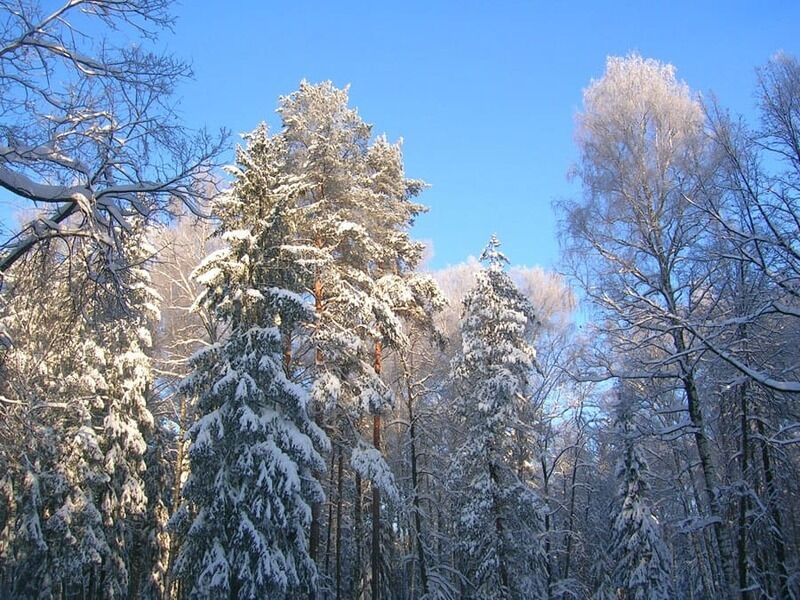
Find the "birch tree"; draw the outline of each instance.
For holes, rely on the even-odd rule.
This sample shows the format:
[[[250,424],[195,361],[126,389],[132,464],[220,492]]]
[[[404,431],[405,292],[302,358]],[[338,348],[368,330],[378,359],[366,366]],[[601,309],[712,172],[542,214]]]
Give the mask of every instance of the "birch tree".
[[[697,317],[707,306],[698,300],[711,284],[712,271],[696,269],[693,259],[713,233],[713,226],[696,206],[713,174],[704,135],[703,110],[686,85],[676,79],[673,67],[634,55],[624,58],[608,58],[606,73],[584,91],[584,109],[578,117],[578,140],[581,156],[576,172],[583,184],[585,199],[564,204],[564,237],[570,262],[603,319],[601,330],[607,336],[618,357],[644,356],[644,362],[637,364],[612,359],[606,366],[606,374],[625,377],[654,377],[673,379],[681,388],[697,452],[706,506],[711,520],[726,594],[735,595],[733,562],[730,535],[725,525],[718,487],[721,483],[705,417],[709,408],[698,387],[698,363],[704,350],[683,323],[688,314]]]

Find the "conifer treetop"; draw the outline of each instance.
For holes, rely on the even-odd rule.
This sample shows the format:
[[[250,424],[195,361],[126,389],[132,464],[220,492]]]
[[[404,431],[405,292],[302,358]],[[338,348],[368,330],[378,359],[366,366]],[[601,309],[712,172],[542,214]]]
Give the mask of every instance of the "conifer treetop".
[[[480,257],[480,261],[487,263],[490,269],[501,270],[503,269],[505,264],[509,264],[510,262],[506,255],[499,250],[501,243],[496,234],[492,234],[488,243],[484,249]]]

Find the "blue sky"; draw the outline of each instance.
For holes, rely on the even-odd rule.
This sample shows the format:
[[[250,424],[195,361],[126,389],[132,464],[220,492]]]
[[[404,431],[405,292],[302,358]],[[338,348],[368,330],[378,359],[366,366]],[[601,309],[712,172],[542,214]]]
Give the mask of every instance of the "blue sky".
[[[499,234],[507,254],[516,263],[554,267],[558,258],[555,217],[551,207],[552,199],[580,192],[565,176],[576,155],[573,142],[573,119],[581,104],[581,93],[592,77],[602,76],[606,56],[635,52],[675,64],[681,77],[696,91],[714,91],[723,103],[737,111],[751,111],[754,69],[777,50],[799,53],[800,2],[587,2],[284,2],[240,1],[232,2],[186,2],[178,9],[179,20],[170,49],[192,60],[197,79],[184,89],[183,111],[190,122],[229,127],[234,132],[251,130],[261,119],[277,125],[275,109],[278,96],[292,92],[303,77],[314,82],[329,79],[339,86],[351,83],[350,98],[365,119],[393,139],[403,136],[407,174],[432,184],[420,200],[431,208],[415,226],[415,237],[434,241],[433,268],[455,263],[480,251],[492,232]]]
[[[491,233],[498,233],[513,263],[554,267],[558,259],[555,216],[550,205],[555,198],[581,193],[565,176],[576,155],[573,140],[574,114],[580,109],[582,88],[603,73],[606,56],[635,52],[676,65],[679,76],[698,92],[714,91],[723,104],[738,112],[751,112],[754,68],[780,49],[800,55],[800,3],[795,1],[643,2],[474,2],[470,1],[338,2],[235,0],[227,2],[186,0],[176,8],[178,19],[174,35],[162,37],[158,45],[192,62],[196,77],[180,89],[182,114],[191,126],[227,127],[235,133],[252,130],[262,119],[277,127],[277,96],[293,92],[303,77],[313,82],[330,79],[338,86],[351,85],[351,102],[378,133],[385,132],[392,140],[403,136],[407,175],[427,180],[432,186],[420,199],[431,211],[420,218],[413,235],[433,242],[432,268],[455,263],[481,250]]]

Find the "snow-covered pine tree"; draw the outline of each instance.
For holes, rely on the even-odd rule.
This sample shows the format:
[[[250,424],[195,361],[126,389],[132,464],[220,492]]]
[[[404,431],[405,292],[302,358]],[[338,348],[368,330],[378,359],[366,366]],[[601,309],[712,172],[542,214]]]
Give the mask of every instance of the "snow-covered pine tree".
[[[616,411],[617,428],[622,451],[617,467],[616,474],[619,481],[619,496],[617,512],[614,518],[610,554],[613,571],[610,578],[616,597],[622,600],[666,600],[674,597],[671,587],[670,566],[666,548],[660,536],[660,529],[646,496],[647,488],[647,465],[636,445],[637,431],[634,421],[634,407],[630,397],[626,397],[623,389]]]
[[[457,397],[455,401],[463,433],[463,444],[456,452],[452,469],[452,488],[457,517],[456,530],[459,562],[470,585],[464,591],[465,597],[487,599],[544,599],[546,576],[542,560],[540,500],[534,490],[520,479],[512,457],[514,450],[514,431],[520,424],[520,415],[527,400],[530,379],[535,367],[535,352],[531,342],[537,320],[532,305],[518,290],[503,269],[507,259],[499,250],[499,241],[493,236],[480,259],[488,265],[477,274],[477,283],[464,299],[461,351],[453,361],[453,375]]]
[[[296,195],[303,189],[286,172],[281,138],[270,138],[264,126],[245,137],[248,147],[238,149],[233,186],[214,204],[220,224],[218,233],[230,246],[209,255],[195,271],[198,281],[206,286],[198,301],[213,309],[229,329],[225,340],[198,353],[193,360],[193,371],[184,384],[185,392],[196,396],[199,419],[190,430],[190,474],[183,491],[184,503],[173,522],[185,531],[174,567],[189,598],[295,598],[315,588],[318,573],[309,553],[310,502],[320,502],[324,495],[312,472],[325,469],[318,450],[328,448],[327,436],[308,418],[308,391],[290,380],[283,341],[296,329],[306,325],[313,319],[313,310],[298,293],[303,267],[285,247],[293,238]]]
[[[285,168],[303,187],[297,202],[300,218],[293,253],[314,270],[307,289],[315,301],[316,318],[308,341],[313,359],[309,370],[316,417],[330,431],[336,445],[351,457],[350,465],[355,471],[355,545],[352,559],[354,586],[361,586],[361,477],[372,482],[372,565],[371,580],[373,597],[380,586],[380,519],[381,497],[397,497],[392,477],[376,477],[376,473],[391,474],[381,452],[381,415],[392,395],[380,377],[382,351],[405,343],[400,314],[427,309],[436,287],[429,278],[411,275],[422,257],[422,245],[411,240],[407,230],[424,207],[411,201],[424,186],[422,182],[405,178],[400,144],[391,144],[383,136],[371,140],[372,129],[348,103],[348,91],[337,89],[329,82],[313,85],[303,81],[298,91],[282,99],[279,110],[284,125],[280,134],[286,151]],[[312,551],[319,547],[323,517],[316,506],[312,526]],[[362,423],[368,415],[372,420],[372,439],[363,440]]]

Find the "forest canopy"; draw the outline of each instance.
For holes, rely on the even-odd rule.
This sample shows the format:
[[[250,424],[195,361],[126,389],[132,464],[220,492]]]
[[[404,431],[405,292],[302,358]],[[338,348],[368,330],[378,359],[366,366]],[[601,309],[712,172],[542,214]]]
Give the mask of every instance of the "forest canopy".
[[[425,266],[425,245],[413,237],[429,183],[407,175],[402,142],[379,133],[351,104],[348,88],[303,80],[295,91],[277,99],[278,127],[263,122],[242,136],[230,164],[223,166],[228,134],[192,130],[181,121],[174,92],[190,66],[148,44],[173,23],[168,0],[73,0],[48,11],[37,2],[0,0],[0,191],[28,204],[19,227],[0,239],[0,596],[5,598],[540,599],[800,598],[800,408],[800,247],[800,61],[780,52],[756,70],[757,118],[749,119],[726,110],[723,98],[701,96],[680,79],[675,66],[636,54],[608,57],[603,75],[586,83],[575,125],[577,195],[555,202],[562,256],[558,272],[514,264],[495,234],[461,264],[434,270]]]

